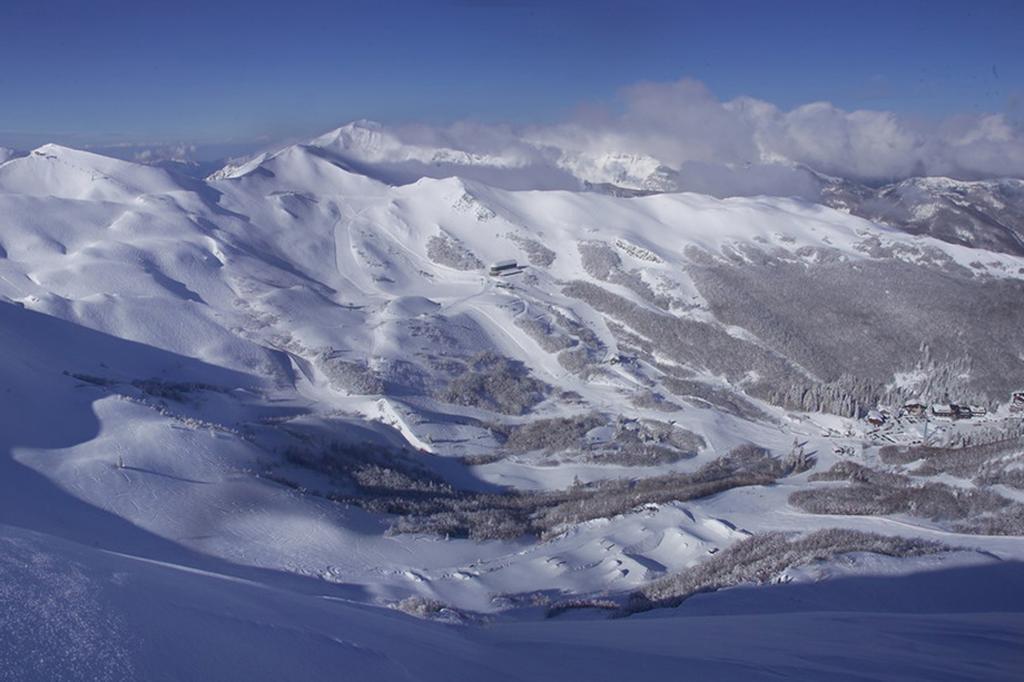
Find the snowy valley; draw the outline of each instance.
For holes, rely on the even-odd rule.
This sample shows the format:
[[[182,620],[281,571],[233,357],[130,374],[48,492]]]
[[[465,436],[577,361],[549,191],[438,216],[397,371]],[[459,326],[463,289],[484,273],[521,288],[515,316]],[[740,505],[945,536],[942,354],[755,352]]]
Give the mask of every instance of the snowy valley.
[[[622,679],[608,664],[616,656],[637,655],[639,671],[686,666],[712,680],[780,676],[845,679],[828,656],[862,657],[891,646],[885,661],[910,679],[1009,679],[1020,664],[1024,546],[1024,395],[1024,262],[1022,181],[962,182],[924,177],[874,189],[796,168],[817,184],[818,197],[721,196],[678,191],[676,171],[645,158],[585,157],[539,146],[531,153],[495,155],[399,142],[378,126],[360,121],[311,140],[238,161],[203,179],[55,145],[0,156],[0,597],[0,675],[35,664],[40,679],[78,668],[104,679],[170,679],[239,670],[223,661],[194,669],[183,650],[244,661],[251,679],[281,679],[298,669],[315,680],[346,664],[357,679],[540,679],[563,663],[579,679]],[[983,646],[940,664],[943,636],[996,632]],[[747,635],[760,669],[748,672],[727,639]],[[774,648],[825,629],[827,642]],[[150,642],[186,632],[178,644],[157,651]],[[28,660],[40,642],[61,654]]]

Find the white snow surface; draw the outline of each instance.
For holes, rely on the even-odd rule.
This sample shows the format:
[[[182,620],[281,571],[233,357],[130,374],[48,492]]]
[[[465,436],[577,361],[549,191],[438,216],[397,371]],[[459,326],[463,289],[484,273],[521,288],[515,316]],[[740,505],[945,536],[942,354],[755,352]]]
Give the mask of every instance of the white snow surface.
[[[561,488],[582,481],[694,469],[737,445],[751,441],[783,453],[798,436],[829,466],[833,444],[805,422],[761,423],[690,405],[667,415],[624,403],[638,379],[624,370],[592,383],[571,374],[514,321],[542,304],[567,311],[592,328],[613,353],[617,344],[591,309],[560,292],[565,281],[594,279],[582,266],[579,241],[621,243],[618,253],[655,290],[689,304],[696,291],[685,272],[688,246],[714,252],[753,240],[798,254],[802,247],[829,246],[853,261],[871,258],[860,246],[867,239],[939,250],[963,265],[977,258],[974,250],[904,234],[818,205],[770,197],[719,199],[689,193],[623,198],[580,192],[497,189],[478,178],[436,177],[467,166],[530,171],[513,156],[492,159],[440,148],[402,147],[371,126],[357,124],[187,184],[159,169],[48,144],[0,167],[0,679],[332,679],[341,671],[353,679],[655,679],[686,670],[703,679],[790,677],[806,679],[1008,679],[1021,662],[1024,602],[996,599],[984,584],[1022,585],[1005,568],[1024,557],[1024,538],[953,535],[931,527],[876,518],[812,516],[790,508],[785,499],[806,477],[584,523],[548,541],[477,541],[385,533],[389,519],[305,493],[330,485],[322,474],[297,471],[298,490],[260,475],[284,456],[267,444],[277,426],[338,441],[412,447],[429,467],[465,487]],[[698,458],[644,470],[582,462],[548,466],[526,455],[468,468],[458,458],[492,450],[481,411],[398,394],[366,396],[333,384],[316,360],[326,352],[371,368],[427,352],[445,355],[447,340],[413,333],[414,323],[440,320],[463,348],[512,356],[558,391],[574,391],[589,408],[673,419],[708,442]],[[578,596],[625,593],[655,578],[693,565],[750,533],[834,526],[930,538],[986,551],[891,563],[853,557],[848,574],[831,564],[794,575],[795,585],[702,596],[671,612],[613,621],[571,616],[546,622],[536,609],[504,613],[522,595]],[[381,607],[414,595],[496,619],[486,628],[421,621]],[[447,238],[485,266],[463,270],[431,258],[431,238]],[[486,264],[510,258],[529,266],[508,287],[486,274]],[[851,593],[907,588],[906,603],[853,604]],[[137,382],[155,379],[191,387],[185,400],[162,399]],[[931,613],[919,605],[966,580],[975,602],[939,599]],[[581,412],[552,398],[537,409],[546,418]],[[602,168],[647,169],[645,159],[607,159]],[[529,243],[554,251],[552,263],[532,265]],[[1008,254],[984,254],[1014,274],[1024,263]],[[925,576],[916,603],[907,570]],[[602,283],[625,297],[642,302],[625,286]],[[965,643],[954,661],[947,649]]]

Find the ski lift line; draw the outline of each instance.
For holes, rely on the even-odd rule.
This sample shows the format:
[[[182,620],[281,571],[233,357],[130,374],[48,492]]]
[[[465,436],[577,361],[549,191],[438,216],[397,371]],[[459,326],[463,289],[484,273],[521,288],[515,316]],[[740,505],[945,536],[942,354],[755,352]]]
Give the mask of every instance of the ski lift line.
[[[466,304],[480,314],[504,335],[527,357],[533,357],[535,353],[532,353],[519,342],[512,333],[496,320],[485,310],[481,307],[472,303]],[[560,378],[557,373],[553,372],[548,368],[544,367],[545,374],[556,378]]]

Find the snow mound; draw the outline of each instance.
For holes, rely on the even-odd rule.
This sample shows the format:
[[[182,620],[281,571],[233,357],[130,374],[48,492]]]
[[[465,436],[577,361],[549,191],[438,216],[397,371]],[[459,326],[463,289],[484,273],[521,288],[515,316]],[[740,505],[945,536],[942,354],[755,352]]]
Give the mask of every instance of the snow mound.
[[[421,296],[400,296],[393,299],[387,304],[387,312],[396,317],[406,318],[407,317],[416,317],[431,314],[435,312],[440,308],[440,304],[425,297]]]

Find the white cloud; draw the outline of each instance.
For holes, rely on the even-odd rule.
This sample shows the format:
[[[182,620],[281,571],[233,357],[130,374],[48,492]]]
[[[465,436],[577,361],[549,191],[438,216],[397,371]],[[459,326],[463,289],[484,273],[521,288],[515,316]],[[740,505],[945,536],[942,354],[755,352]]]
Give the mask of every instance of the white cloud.
[[[171,145],[164,145],[153,147],[148,147],[137,150],[134,154],[134,160],[144,163],[153,163],[161,161],[173,161],[185,163],[192,160],[196,152],[196,146],[191,144],[175,144]]]
[[[1001,114],[956,117],[937,123],[922,122],[887,111],[862,110],[846,111],[826,102],[809,103],[786,111],[764,101],[746,97],[721,102],[699,81],[685,79],[671,83],[642,83],[623,91],[624,110],[616,116],[595,117],[532,130],[528,138],[542,143],[589,153],[608,152],[649,155],[676,169],[690,162],[724,164],[729,167],[784,162],[805,164],[819,171],[863,180],[878,181],[923,174],[963,177],[1024,176],[1024,131]]]
[[[668,83],[640,83],[622,90],[619,110],[591,108],[564,122],[526,127],[463,122],[444,127],[417,125],[386,129],[378,124],[356,123],[368,130],[365,161],[378,162],[383,149],[394,156],[390,177],[401,177],[401,163],[420,158],[421,162],[405,174],[417,178],[424,173],[464,175],[509,188],[576,188],[580,180],[645,189],[681,189],[723,196],[767,194],[820,198],[821,183],[810,170],[866,182],[883,182],[924,175],[943,175],[966,179],[1024,175],[1024,130],[1001,114],[959,116],[940,121],[925,121],[882,110],[844,110],[828,102],[813,102],[787,110],[750,96],[721,101],[703,84],[690,78]],[[422,163],[435,150],[446,150],[434,163]],[[461,159],[450,151],[469,152],[473,160]]]
[[[958,117],[937,123],[924,122],[882,111],[845,111],[827,102],[812,102],[784,112],[771,103],[747,97],[721,102],[700,84],[685,79],[676,83],[649,84],[626,91],[626,112],[615,123],[624,130],[624,144],[640,148],[649,147],[652,139],[667,141],[662,149],[668,163],[678,165],[688,161],[711,161],[729,164],[748,156],[750,161],[761,164],[782,161],[805,164],[823,172],[866,180],[881,180],[924,174],[971,178],[1007,175],[1024,176],[1024,131],[1000,114]]]

